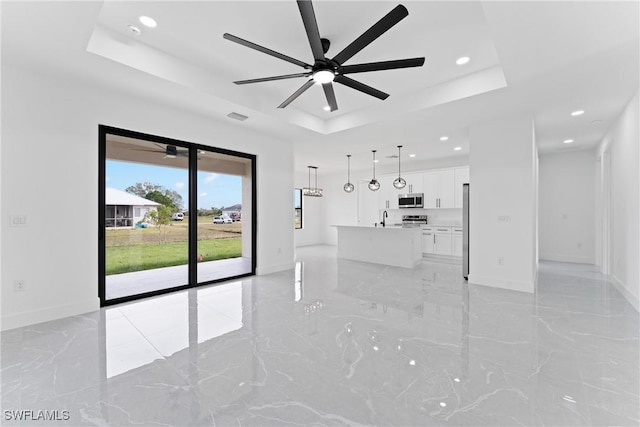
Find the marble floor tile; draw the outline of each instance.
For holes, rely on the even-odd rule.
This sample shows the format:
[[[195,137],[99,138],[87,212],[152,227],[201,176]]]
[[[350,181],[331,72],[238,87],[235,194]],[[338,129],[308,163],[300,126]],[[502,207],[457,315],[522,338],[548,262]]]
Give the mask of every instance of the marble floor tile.
[[[296,269],[263,276],[252,277],[114,306],[95,312],[0,333],[2,425],[188,425],[307,426],[311,425],[524,426],[640,425],[640,383],[639,314],[593,266],[546,262],[540,264],[538,292],[529,294],[467,284],[461,277],[461,266],[424,261],[413,270],[337,259],[334,246],[298,248]],[[33,418],[40,410],[55,415],[65,414],[69,419],[45,421]]]

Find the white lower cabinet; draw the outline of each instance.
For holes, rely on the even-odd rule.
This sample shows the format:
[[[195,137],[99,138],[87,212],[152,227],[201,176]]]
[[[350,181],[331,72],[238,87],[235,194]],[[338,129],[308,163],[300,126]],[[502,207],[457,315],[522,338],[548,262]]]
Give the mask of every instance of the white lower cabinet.
[[[453,255],[453,248],[452,227],[446,226],[439,227],[433,226],[435,227],[423,227],[422,230],[423,235],[422,244],[422,250],[424,254],[446,255],[449,256]]]
[[[462,228],[454,227],[452,233],[452,255],[462,257],[463,253],[463,237]]]
[[[426,228],[422,227],[422,252],[425,254],[434,254],[434,248],[435,242],[434,233],[432,228]]]
[[[452,255],[452,242],[451,227],[436,227],[434,231],[435,238],[434,253],[440,255]]]

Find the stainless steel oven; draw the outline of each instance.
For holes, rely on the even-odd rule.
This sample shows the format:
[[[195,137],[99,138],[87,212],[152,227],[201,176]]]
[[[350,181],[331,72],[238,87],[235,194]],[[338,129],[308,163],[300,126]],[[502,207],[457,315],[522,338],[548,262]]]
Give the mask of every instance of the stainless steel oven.
[[[414,193],[410,194],[400,194],[398,197],[398,204],[399,208],[420,208],[424,207],[423,202],[424,197],[423,193]]]

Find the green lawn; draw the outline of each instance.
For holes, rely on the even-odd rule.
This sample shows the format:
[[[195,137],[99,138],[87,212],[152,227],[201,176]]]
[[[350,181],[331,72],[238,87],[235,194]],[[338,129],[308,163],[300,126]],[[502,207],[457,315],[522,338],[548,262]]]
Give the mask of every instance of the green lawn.
[[[186,264],[188,251],[187,242],[170,242],[161,244],[138,244],[122,246],[106,247],[106,274],[109,275],[179,265]],[[238,257],[242,256],[241,237],[233,238],[222,238],[198,241],[198,253],[202,255],[202,261],[208,261]]]

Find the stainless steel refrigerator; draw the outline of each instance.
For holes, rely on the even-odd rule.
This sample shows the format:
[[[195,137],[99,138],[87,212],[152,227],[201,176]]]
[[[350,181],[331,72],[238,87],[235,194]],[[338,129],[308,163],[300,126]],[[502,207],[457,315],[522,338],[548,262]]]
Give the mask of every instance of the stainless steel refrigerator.
[[[465,183],[463,186],[463,240],[462,244],[463,256],[463,262],[462,267],[463,273],[463,277],[468,280],[469,270],[469,213],[470,215],[469,206],[469,184]]]

